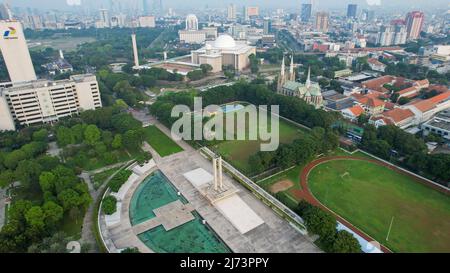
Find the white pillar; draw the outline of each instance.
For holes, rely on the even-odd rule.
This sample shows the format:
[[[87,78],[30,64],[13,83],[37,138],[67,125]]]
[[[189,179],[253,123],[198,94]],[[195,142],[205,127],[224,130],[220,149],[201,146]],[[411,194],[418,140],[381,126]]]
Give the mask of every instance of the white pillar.
[[[137,46],[136,39],[136,34],[133,33],[131,36],[132,38],[132,43],[133,51],[135,66],[136,68],[139,67],[139,62]]]
[[[217,169],[217,160],[214,156],[213,161],[214,177],[214,190],[216,190],[216,192],[218,188]]]
[[[223,189],[223,179],[222,164],[222,159],[223,158],[219,157],[219,165],[218,163],[219,167],[218,165],[219,170],[218,173],[219,177],[219,181],[220,189]]]

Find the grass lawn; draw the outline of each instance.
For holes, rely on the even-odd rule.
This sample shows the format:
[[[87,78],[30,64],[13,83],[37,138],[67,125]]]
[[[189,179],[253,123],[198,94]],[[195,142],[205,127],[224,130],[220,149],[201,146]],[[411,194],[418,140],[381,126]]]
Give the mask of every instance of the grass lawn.
[[[345,160],[337,160],[320,164],[309,173],[309,185],[312,192],[317,199],[326,206],[368,234],[376,240],[397,252],[450,252],[450,197],[434,190],[388,168],[368,162]],[[393,216],[394,218],[388,241],[385,240]]]
[[[182,151],[182,148],[171,139],[158,129],[157,127],[151,125],[144,128],[146,136],[146,140],[156,151],[162,157],[177,153]]]
[[[108,178],[118,170],[122,167],[115,167],[117,168],[112,168],[99,173],[97,173],[92,176],[92,180],[94,188],[97,189],[104,183],[107,178]]]
[[[74,218],[69,215],[69,213],[65,213],[63,219],[62,224],[60,230],[64,232],[67,235],[71,237],[75,240],[79,240],[81,238],[81,234],[82,230],[83,220],[85,213],[81,211],[78,215],[77,214]]]
[[[259,140],[227,140],[229,141],[224,141],[211,147],[217,152],[223,156],[223,157],[237,168],[245,173],[249,173],[251,168],[248,163],[248,160],[250,156],[260,151],[260,144],[265,142]],[[280,143],[290,143],[305,133],[304,129],[296,126],[284,120],[280,119],[279,122],[279,131]]]

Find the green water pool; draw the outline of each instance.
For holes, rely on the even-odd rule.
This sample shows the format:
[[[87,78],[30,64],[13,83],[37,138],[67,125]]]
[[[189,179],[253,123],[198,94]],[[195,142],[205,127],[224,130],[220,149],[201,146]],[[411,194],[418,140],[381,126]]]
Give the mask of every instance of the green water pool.
[[[194,211],[193,214],[195,219],[171,230],[167,231],[161,225],[138,235],[141,241],[154,251],[160,253],[226,253],[231,251],[210,228],[202,223],[202,219],[198,213]],[[179,200],[184,203],[187,203],[186,199],[182,196],[177,195],[177,191],[171,183],[160,171],[156,171],[144,180],[135,191],[130,204],[130,220],[133,226],[155,217],[153,210],[174,201]]]

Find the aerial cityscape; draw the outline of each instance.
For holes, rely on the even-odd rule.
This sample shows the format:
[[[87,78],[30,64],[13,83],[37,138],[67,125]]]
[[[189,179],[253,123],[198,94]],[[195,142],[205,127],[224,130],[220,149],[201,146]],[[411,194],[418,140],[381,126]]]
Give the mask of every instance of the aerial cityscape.
[[[391,0],[206,1],[152,0],[0,0],[0,147],[0,253],[221,253],[230,257],[244,253],[397,253],[450,253],[450,2],[442,0],[417,1]],[[260,257],[235,267],[266,267],[271,260]],[[190,262],[184,261],[177,266],[188,267]]]

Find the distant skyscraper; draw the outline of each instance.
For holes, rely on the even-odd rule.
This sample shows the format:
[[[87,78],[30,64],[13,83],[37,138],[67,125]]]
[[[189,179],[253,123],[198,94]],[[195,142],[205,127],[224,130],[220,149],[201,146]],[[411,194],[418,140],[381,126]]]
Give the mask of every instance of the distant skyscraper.
[[[350,18],[356,18],[357,16],[357,5],[355,4],[349,4],[347,10],[347,17]]]
[[[1,4],[0,5],[0,19],[4,20],[8,20],[13,18],[11,10],[8,5],[9,4],[3,3]]]
[[[255,6],[251,6],[253,7],[247,7],[247,17],[252,18],[250,17],[259,16],[259,7]]]
[[[162,0],[153,0],[153,8],[156,13],[161,14],[163,13],[163,7]]]
[[[0,49],[10,77],[11,82],[17,82],[32,81],[37,79],[24,35],[22,25],[19,21],[0,21],[0,33],[3,37],[0,37]]]
[[[227,18],[229,21],[233,21],[236,20],[236,5],[234,4],[230,4],[228,7],[227,14]]]
[[[264,22],[263,34],[266,35],[270,34],[271,32],[272,27],[271,20],[269,19],[265,19]]]
[[[197,15],[192,14],[188,14],[186,18],[186,30],[198,30],[198,20],[196,16]]]
[[[316,15],[316,30],[322,32],[327,32],[328,30],[328,22],[329,16],[327,12],[317,12]]]
[[[414,11],[407,14],[406,19],[407,34],[407,38],[411,40],[417,39],[420,37],[420,33],[422,29],[424,22],[424,13],[419,11]]]
[[[312,4],[302,4],[301,13],[301,21],[304,22],[308,22],[310,20],[312,13]]]
[[[246,21],[250,20],[249,19],[248,10],[246,6],[243,6],[243,17],[245,18],[242,18]]]
[[[109,27],[110,25],[110,21],[109,17],[108,10],[104,9],[100,9],[100,20],[103,24],[103,27]]]
[[[150,13],[148,0],[142,0],[143,14],[145,15],[149,15]]]

